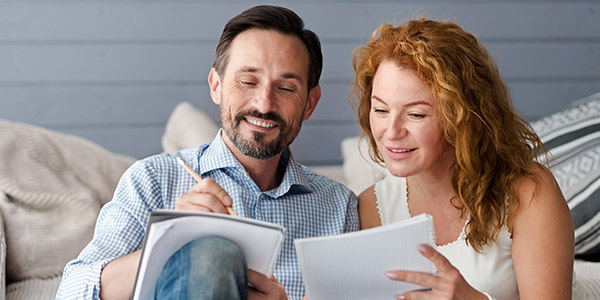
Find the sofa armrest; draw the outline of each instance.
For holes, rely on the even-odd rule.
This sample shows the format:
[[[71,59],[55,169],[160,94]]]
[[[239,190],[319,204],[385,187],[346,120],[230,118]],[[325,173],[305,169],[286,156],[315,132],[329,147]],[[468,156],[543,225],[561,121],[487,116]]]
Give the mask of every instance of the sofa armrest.
[[[0,300],[5,300],[6,294],[6,280],[5,276],[6,272],[6,244],[4,230],[4,223],[1,210],[0,213]]]
[[[574,271],[576,278],[577,283],[586,291],[588,295],[588,299],[600,299],[600,262],[595,262],[587,261],[576,259],[574,263]]]

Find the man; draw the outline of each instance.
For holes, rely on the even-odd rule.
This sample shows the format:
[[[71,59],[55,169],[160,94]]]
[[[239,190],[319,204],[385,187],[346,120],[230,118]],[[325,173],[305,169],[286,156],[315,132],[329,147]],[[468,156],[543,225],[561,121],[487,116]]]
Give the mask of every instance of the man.
[[[246,298],[267,299],[302,299],[304,291],[293,244],[293,239],[313,236],[338,234],[359,229],[355,195],[339,183],[318,175],[295,162],[288,147],[298,134],[302,123],[310,117],[322,95],[318,83],[322,67],[322,57],[319,40],[313,32],[304,29],[302,20],[289,9],[270,6],[258,6],[244,11],[226,24],[217,48],[216,57],[208,78],[212,99],[220,108],[221,129],[212,143],[181,151],[180,155],[204,180],[199,184],[168,154],[157,155],[137,162],[123,175],[112,201],[104,206],[98,218],[94,238],[78,257],[66,266],[57,299],[128,299],[132,292],[146,226],[150,212],[159,208],[224,213],[230,204],[238,215],[281,224],[286,228],[284,243],[272,279],[250,270],[238,271],[245,264],[233,246],[222,240],[205,240],[185,246],[169,259],[157,283],[156,297],[162,299],[184,285],[183,292],[196,299],[210,298],[221,299]],[[247,288],[246,277],[254,288]]]

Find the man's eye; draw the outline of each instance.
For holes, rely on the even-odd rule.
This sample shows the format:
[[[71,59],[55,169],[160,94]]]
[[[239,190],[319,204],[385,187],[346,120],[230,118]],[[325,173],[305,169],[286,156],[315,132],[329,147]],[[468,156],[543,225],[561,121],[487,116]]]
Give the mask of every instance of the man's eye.
[[[280,87],[280,91],[281,90],[285,92],[294,92],[295,90],[294,88],[288,87]]]
[[[250,86],[256,85],[254,82],[246,81],[241,81],[242,86],[243,85]]]

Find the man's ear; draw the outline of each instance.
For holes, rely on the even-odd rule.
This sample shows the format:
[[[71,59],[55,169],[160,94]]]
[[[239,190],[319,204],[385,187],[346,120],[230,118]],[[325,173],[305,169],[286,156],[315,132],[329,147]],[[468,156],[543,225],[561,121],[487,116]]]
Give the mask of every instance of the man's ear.
[[[218,105],[220,105],[221,99],[221,78],[215,68],[211,68],[211,70],[208,77],[208,81],[210,90],[211,97],[214,103]]]
[[[316,86],[312,88],[308,95],[307,102],[304,113],[303,117],[303,121],[304,121],[308,120],[314,111],[321,97],[321,90],[320,85],[316,85]]]

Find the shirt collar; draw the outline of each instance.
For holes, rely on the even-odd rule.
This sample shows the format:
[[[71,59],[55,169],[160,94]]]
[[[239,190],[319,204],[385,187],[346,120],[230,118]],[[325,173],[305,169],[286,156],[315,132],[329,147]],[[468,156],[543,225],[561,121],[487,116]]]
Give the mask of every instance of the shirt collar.
[[[306,178],[303,170],[301,165],[297,163],[294,159],[290,149],[288,148],[284,149],[281,156],[280,163],[286,166],[286,170],[282,181],[279,187],[269,192],[270,196],[279,197],[287,193],[291,190],[295,193],[307,193],[313,191],[310,187],[309,182]]]
[[[219,169],[228,168],[238,168],[247,173],[239,161],[235,157],[225,143],[222,137],[222,130],[220,129],[214,139],[202,154],[199,160],[199,167],[201,175],[205,176],[208,172]],[[279,197],[287,193],[291,190],[299,193],[310,192],[311,190],[309,183],[305,176],[301,166],[294,159],[288,146],[282,153],[280,161],[286,168],[282,182],[278,187],[265,193],[273,197]]]
[[[222,138],[222,130],[220,129],[216,136],[206,149],[200,154],[199,163],[200,171],[203,176],[207,173],[211,171],[223,168],[243,168],[243,167],[226,145]]]

